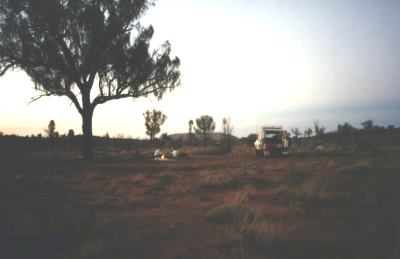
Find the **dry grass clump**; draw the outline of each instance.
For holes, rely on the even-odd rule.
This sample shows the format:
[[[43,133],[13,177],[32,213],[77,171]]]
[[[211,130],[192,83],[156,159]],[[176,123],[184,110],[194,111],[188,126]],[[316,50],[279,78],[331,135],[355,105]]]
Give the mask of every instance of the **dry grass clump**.
[[[290,172],[287,177],[285,184],[278,188],[277,194],[284,197],[287,201],[299,203],[303,205],[309,205],[320,202],[326,195],[326,184],[321,176],[313,173],[309,171],[300,171],[296,172]]]
[[[160,173],[157,177],[159,180],[161,184],[172,184],[176,179],[176,175],[174,173],[170,172],[163,172],[165,173]]]
[[[256,213],[250,208],[249,203],[256,194],[256,189],[250,186],[246,186],[232,195],[227,202],[218,207],[211,210],[206,214],[204,218],[206,222],[224,226],[225,233],[227,230],[228,238],[237,239],[247,245],[259,245],[263,247],[269,247],[280,240],[283,229],[283,225],[280,223],[265,222],[257,218]]]
[[[205,221],[210,223],[222,225],[228,225],[234,234],[237,234],[241,237],[245,237],[250,230],[252,226],[255,222],[256,216],[253,210],[249,206],[249,201],[254,194],[255,190],[251,187],[247,187],[238,191],[231,196],[226,203],[209,211],[204,217]]]
[[[242,165],[237,168],[225,168],[220,170],[214,171],[209,171],[205,172],[200,175],[201,178],[200,183],[201,187],[206,188],[216,189],[227,188],[240,188],[247,185],[251,185],[256,187],[261,186],[265,184],[265,180],[262,176],[261,168],[254,168],[249,165]]]
[[[251,146],[244,144],[237,144],[232,147],[232,149],[231,153],[234,155],[255,155],[255,152],[253,146]]]
[[[38,255],[36,251],[45,251],[49,254],[63,255],[63,258],[78,258],[73,254],[80,249],[81,244],[96,234],[96,217],[92,212],[68,205],[61,205],[56,208],[52,208],[48,211],[44,211],[41,213],[32,213],[28,212],[20,216],[16,215],[11,218],[4,218],[8,225],[4,234],[14,240],[19,250],[15,251],[12,247],[3,247],[2,254],[6,253],[4,258],[45,258]],[[25,239],[30,242],[20,242]],[[32,252],[35,255],[32,257]]]
[[[231,175],[227,173],[219,171],[214,173],[214,172],[207,171],[209,172],[202,174],[201,185],[202,187],[207,188],[215,189],[224,188],[236,187],[238,184],[237,180]]]
[[[277,222],[255,222],[247,231],[244,236],[244,240],[249,244],[254,245],[259,247],[268,248],[273,246],[279,243],[286,228],[281,220]]]
[[[236,240],[242,241],[253,240],[255,237],[255,231],[253,227],[256,221],[256,216],[253,210],[249,209],[245,204],[237,203],[227,203],[211,210],[206,214],[204,218],[206,222],[214,224],[220,225],[224,228],[217,231],[220,235],[222,229],[222,232],[226,238]]]
[[[257,193],[257,189],[250,185],[247,185],[237,191],[231,196],[227,199],[227,202],[230,203],[238,203],[243,204],[247,206],[249,202],[249,201],[253,200]]]
[[[165,172],[157,174],[156,174],[152,177],[158,180],[158,182],[150,187],[149,190],[150,191],[164,191],[174,183],[176,179],[176,175],[173,174],[175,173],[169,172]]]
[[[354,176],[363,175],[367,175],[371,173],[372,171],[371,165],[367,163],[358,163],[358,164],[342,167],[337,170],[337,174],[344,175]]]
[[[255,216],[254,212],[246,207],[239,203],[231,203],[227,204],[224,204],[218,207],[213,209],[206,214],[205,219],[206,222],[217,224],[232,224],[237,230],[241,230],[244,226],[250,224],[255,220]]]
[[[288,173],[287,178],[288,185],[293,186],[300,185],[305,182],[308,178],[312,177],[313,174],[309,171],[292,171]]]

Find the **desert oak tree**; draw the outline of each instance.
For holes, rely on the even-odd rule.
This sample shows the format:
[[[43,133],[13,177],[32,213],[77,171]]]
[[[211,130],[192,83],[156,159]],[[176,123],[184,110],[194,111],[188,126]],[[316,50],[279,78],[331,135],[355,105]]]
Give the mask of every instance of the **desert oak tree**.
[[[45,129],[45,131],[49,138],[54,138],[56,134],[56,130],[55,132],[56,125],[54,120],[50,120],[50,121],[48,125],[47,129]]]
[[[223,118],[222,123],[222,128],[224,136],[224,138],[229,149],[230,151],[231,147],[232,135],[234,127],[233,127],[230,116],[226,116],[228,117]]]
[[[214,121],[213,117],[212,117],[208,115],[203,115],[196,119],[196,124],[197,128],[195,128],[196,133],[200,133],[203,134],[203,144],[206,145],[207,135],[210,133],[214,132],[216,125]]]
[[[160,128],[167,118],[167,116],[160,111],[154,109],[153,111],[147,110],[143,115],[145,119],[146,134],[150,136],[150,140],[154,140],[155,136],[159,133],[161,129]]]
[[[33,81],[35,87],[41,94],[32,100],[45,96],[67,96],[82,117],[83,143],[83,158],[88,159],[93,158],[92,129],[93,112],[97,105],[113,100],[124,98],[138,98],[152,95],[160,99],[167,90],[172,90],[180,84],[179,59],[170,57],[171,48],[168,40],[159,49],[151,50],[149,46],[153,35],[153,26],[145,27],[140,24],[139,20],[153,3],[151,0],[10,0],[0,6],[0,76],[10,69],[19,69],[25,71]]]
[[[194,124],[193,120],[189,120],[188,124],[189,126],[189,142],[192,143],[193,135],[193,124]]]

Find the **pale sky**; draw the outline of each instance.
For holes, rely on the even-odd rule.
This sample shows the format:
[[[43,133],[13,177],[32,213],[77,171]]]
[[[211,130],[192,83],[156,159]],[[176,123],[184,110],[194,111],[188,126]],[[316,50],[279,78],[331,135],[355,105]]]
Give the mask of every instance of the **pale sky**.
[[[205,114],[213,116],[220,132],[222,117],[231,116],[235,135],[244,136],[254,132],[262,125],[282,125],[286,128],[299,127],[302,131],[317,119],[330,130],[335,129],[338,123],[349,122],[358,128],[361,122],[370,119],[381,125],[393,124],[400,127],[400,38],[399,23],[400,1],[349,0],[345,1],[289,0],[262,1],[246,0],[158,0],[142,20],[143,25],[154,25],[155,33],[152,43],[153,47],[160,46],[165,39],[172,44],[173,54],[181,58],[182,85],[159,101],[152,99],[120,100],[98,106],[94,112],[94,135],[103,135],[107,132],[111,135],[122,134],[133,137],[145,137],[143,113],[148,109],[161,109],[168,117],[160,131],[174,133],[187,132],[188,121]],[[42,133],[51,119],[55,120],[57,130],[62,134],[73,128],[77,134],[81,132],[81,117],[66,97],[46,97],[28,105],[31,97],[35,96],[32,81],[22,72],[8,72],[0,81],[3,93],[0,97],[0,131],[22,135]]]

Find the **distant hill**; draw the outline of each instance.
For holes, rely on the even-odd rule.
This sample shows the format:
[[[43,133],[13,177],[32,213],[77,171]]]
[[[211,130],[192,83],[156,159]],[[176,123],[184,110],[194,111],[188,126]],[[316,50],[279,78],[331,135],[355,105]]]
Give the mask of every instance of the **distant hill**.
[[[174,140],[179,140],[188,141],[189,139],[189,134],[187,133],[174,133],[176,134],[167,135],[170,137]],[[220,141],[223,140],[224,136],[225,135],[221,132],[217,132],[213,133],[210,133],[209,136],[212,140],[216,141]],[[199,134],[193,133],[194,136],[199,139],[202,139],[202,134]],[[232,137],[233,140],[239,139],[237,137],[233,136]]]

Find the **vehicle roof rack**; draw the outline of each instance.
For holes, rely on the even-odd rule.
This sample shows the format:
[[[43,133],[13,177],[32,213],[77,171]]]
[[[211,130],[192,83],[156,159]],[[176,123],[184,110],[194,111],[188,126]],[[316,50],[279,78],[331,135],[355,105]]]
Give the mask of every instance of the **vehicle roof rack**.
[[[283,127],[281,126],[263,126],[262,125],[261,130],[283,130]]]

